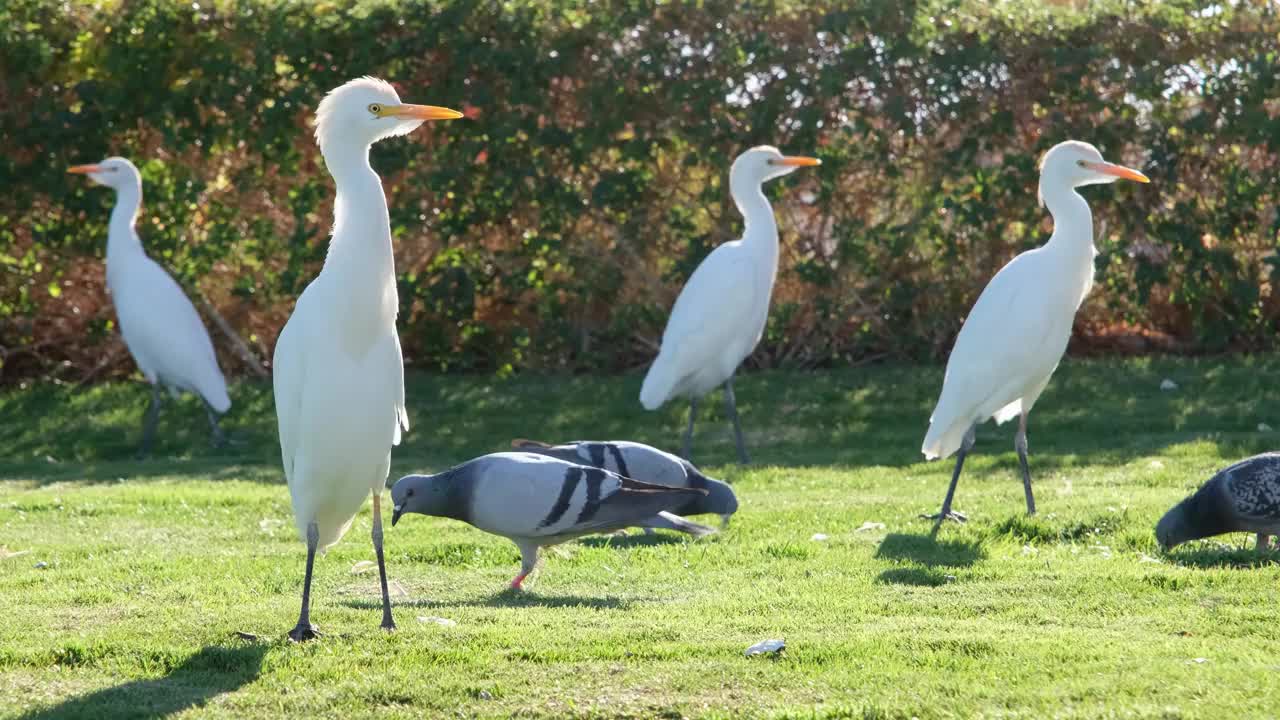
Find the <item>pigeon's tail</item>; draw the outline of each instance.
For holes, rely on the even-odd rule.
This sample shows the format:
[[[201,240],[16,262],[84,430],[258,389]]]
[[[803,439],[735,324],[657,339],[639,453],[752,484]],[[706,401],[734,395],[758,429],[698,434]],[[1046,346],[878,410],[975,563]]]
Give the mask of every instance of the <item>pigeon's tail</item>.
[[[693,522],[667,512],[663,511],[641,523],[641,527],[673,530],[691,535],[695,537],[701,537],[718,532],[714,528]]]
[[[543,442],[520,438],[511,440],[511,448],[519,450],[548,449],[554,446]]]

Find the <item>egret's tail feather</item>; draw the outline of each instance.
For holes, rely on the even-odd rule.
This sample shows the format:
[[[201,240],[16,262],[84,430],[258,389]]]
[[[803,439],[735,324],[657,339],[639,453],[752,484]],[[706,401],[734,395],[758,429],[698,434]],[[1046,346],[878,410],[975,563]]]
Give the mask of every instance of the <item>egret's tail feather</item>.
[[[676,374],[668,355],[660,352],[645,377],[640,394],[640,402],[646,410],[655,410],[662,406],[670,397],[675,385],[679,379]]]
[[[646,528],[667,529],[682,532],[698,538],[718,532],[714,528],[696,523],[685,519],[668,512],[664,511],[643,522],[642,526]]]
[[[965,435],[970,425],[955,419],[948,423],[934,420],[931,424],[922,445],[921,451],[928,460],[948,457],[960,449]]]
[[[217,386],[209,389],[206,393],[202,393],[202,396],[205,400],[217,413],[221,414],[227,412],[231,406],[231,402],[224,383]]]

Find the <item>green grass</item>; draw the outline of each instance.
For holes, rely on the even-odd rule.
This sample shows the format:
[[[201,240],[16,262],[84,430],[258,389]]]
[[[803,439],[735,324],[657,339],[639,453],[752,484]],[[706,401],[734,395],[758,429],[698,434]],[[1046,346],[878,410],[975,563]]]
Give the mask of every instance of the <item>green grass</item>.
[[[0,394],[0,716],[25,718],[222,716],[345,717],[391,716],[664,717],[1263,717],[1280,708],[1280,634],[1275,596],[1280,566],[1240,534],[1158,553],[1151,530],[1160,514],[1219,467],[1277,443],[1258,423],[1280,427],[1278,359],[1067,361],[1032,416],[1030,439],[1040,516],[1026,519],[1009,427],[984,426],[956,498],[970,523],[946,526],[935,543],[917,514],[937,510],[952,465],[921,462],[918,449],[941,375],[939,368],[870,368],[810,374],[757,372],[736,385],[758,466],[737,467],[717,398],[704,406],[696,455],[705,467],[734,483],[743,505],[730,531],[692,544],[669,536],[590,538],[552,550],[522,596],[502,591],[518,565],[514,546],[458,523],[410,515],[386,536],[399,632],[380,632],[376,572],[355,573],[355,564],[372,558],[367,507],[341,544],[317,560],[312,616],[327,636],[303,647],[282,639],[296,618],[304,557],[281,474],[268,386],[239,384],[226,426],[241,442],[228,452],[208,448],[202,412],[188,399],[167,409],[155,460],[132,460],[146,394],[139,385],[29,388]],[[509,439],[631,438],[675,447],[685,407],[645,414],[636,401],[639,378],[522,377],[510,380],[412,376],[409,394],[413,431],[395,454],[392,474],[436,468],[506,446]],[[781,658],[745,658],[747,645],[778,636],[788,641]],[[1157,389],[1166,376],[1180,384],[1174,393]],[[420,621],[418,617],[448,617],[455,627]]]

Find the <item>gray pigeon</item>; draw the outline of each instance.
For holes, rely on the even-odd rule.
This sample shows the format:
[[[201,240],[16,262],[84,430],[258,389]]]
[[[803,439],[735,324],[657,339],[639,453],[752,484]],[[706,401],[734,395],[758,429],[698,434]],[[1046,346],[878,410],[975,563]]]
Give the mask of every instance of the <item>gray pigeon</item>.
[[[1184,542],[1230,532],[1250,532],[1258,534],[1258,549],[1269,549],[1271,535],[1280,533],[1280,451],[1258,455],[1239,462],[1217,473],[1196,492],[1167,512],[1156,526],[1157,541],[1166,550]]]
[[[558,445],[552,445],[532,440],[519,439],[511,441],[513,448],[605,469],[623,476],[658,485],[706,489],[707,495],[688,498],[684,504],[671,511],[675,515],[715,514],[721,516],[721,528],[727,528],[732,515],[738,510],[738,501],[733,490],[727,483],[708,477],[686,460],[648,445],[627,441],[574,441]],[[646,528],[670,528],[662,518],[640,524]]]
[[[532,453],[508,452],[484,455],[436,475],[406,475],[392,486],[393,527],[404,513],[418,513],[460,520],[484,531],[511,539],[521,551],[522,561],[521,571],[510,584],[518,590],[537,562],[539,548],[564,542],[587,534],[613,532],[659,515],[682,531],[698,536],[716,532],[711,528],[693,523],[667,512],[708,491],[694,488],[673,488],[640,482],[609,471]]]

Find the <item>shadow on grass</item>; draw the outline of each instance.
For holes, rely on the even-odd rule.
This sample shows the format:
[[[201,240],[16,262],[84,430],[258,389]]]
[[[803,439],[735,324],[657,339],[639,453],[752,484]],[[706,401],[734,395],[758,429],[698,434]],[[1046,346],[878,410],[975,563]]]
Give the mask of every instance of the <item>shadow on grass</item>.
[[[932,587],[943,585],[954,581],[955,577],[947,574],[936,568],[896,568],[882,572],[877,578],[877,583]]]
[[[892,532],[881,541],[875,558],[893,560],[910,560],[930,568],[941,566],[946,567],[967,567],[986,557],[986,553],[978,543],[970,541],[950,540],[939,540],[929,535],[911,535]]]
[[[1280,550],[1260,550],[1252,546],[1230,546],[1214,542],[1181,547],[1165,554],[1165,558],[1172,564],[1183,567],[1207,569],[1214,568],[1232,568],[1251,569],[1280,565]]]
[[[202,457],[198,459],[155,458],[140,460],[103,461],[90,463],[68,462],[49,463],[45,462],[0,463],[0,477],[27,479],[41,486],[61,482],[106,483],[145,481],[168,477],[193,476],[198,475],[203,480],[242,480],[267,484],[284,484],[284,476],[278,465],[254,465],[246,458],[229,455],[220,457]]]
[[[265,643],[238,647],[207,646],[160,678],[132,681],[64,701],[56,705],[24,714],[18,720],[47,720],[71,718],[99,718],[105,716],[139,718],[163,718],[194,708],[202,707],[214,696],[234,691],[256,679],[268,647]]]
[[[685,543],[691,539],[687,536],[670,532],[656,532],[652,534],[630,533],[623,535],[600,535],[584,537],[577,540],[578,544],[590,547],[633,547],[656,546]]]
[[[521,608],[526,607],[612,609],[626,610],[632,603],[628,600],[611,597],[587,597],[571,595],[544,595],[532,590],[518,591],[504,590],[486,598],[450,601],[425,599],[393,601],[393,612],[402,609],[427,609],[457,607],[478,607]],[[346,600],[343,604],[354,609],[371,610],[381,610],[381,600]]]

